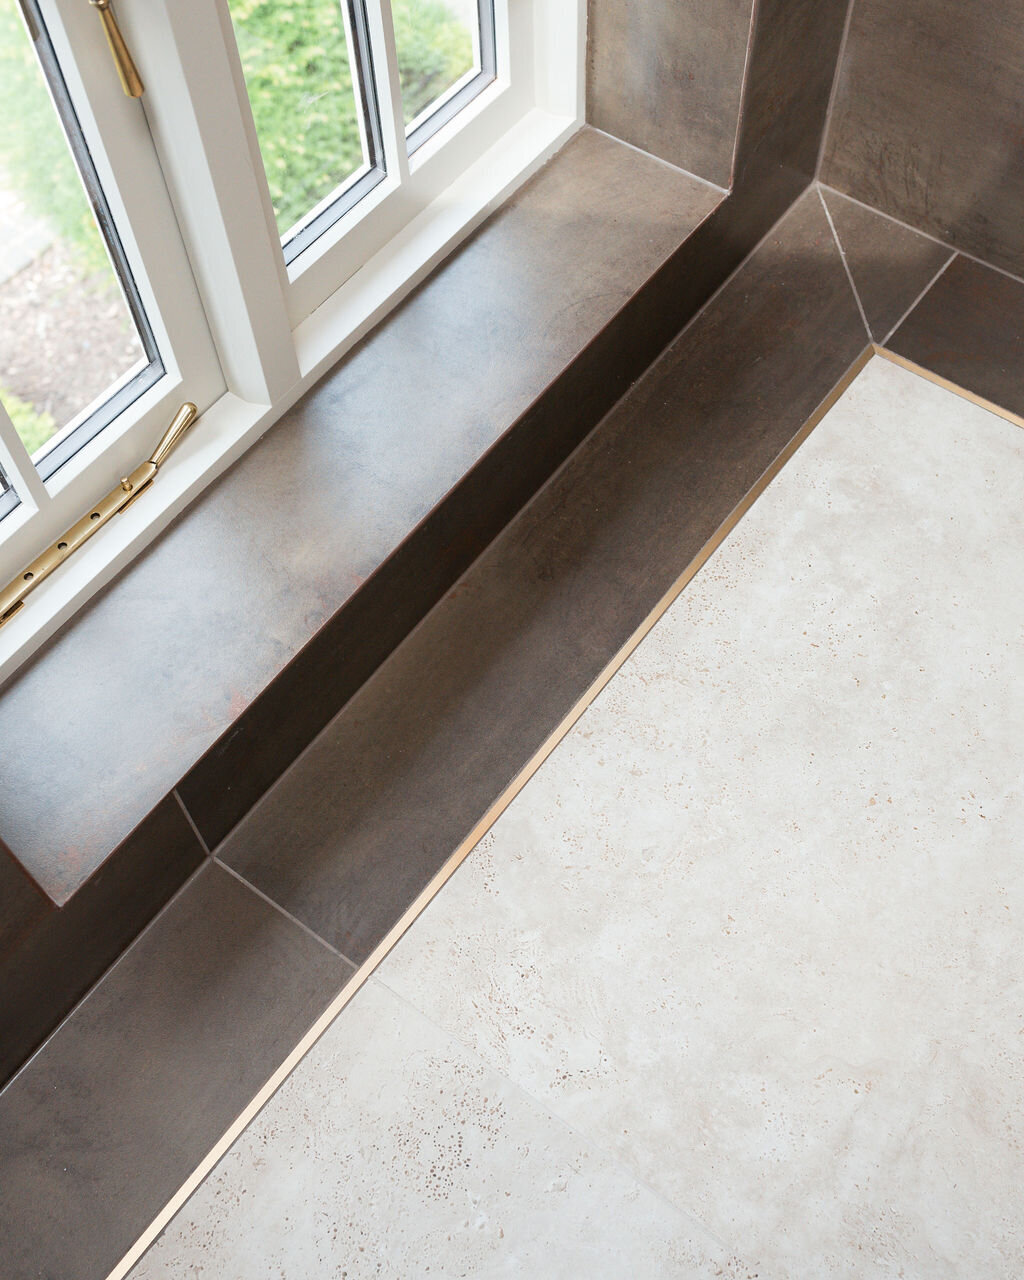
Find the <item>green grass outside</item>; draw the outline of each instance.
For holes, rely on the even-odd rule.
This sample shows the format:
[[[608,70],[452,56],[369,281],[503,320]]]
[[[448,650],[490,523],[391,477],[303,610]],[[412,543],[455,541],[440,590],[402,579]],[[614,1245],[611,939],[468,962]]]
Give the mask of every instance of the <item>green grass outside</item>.
[[[353,79],[338,0],[230,0],[231,11],[278,228],[283,234],[363,163]],[[392,8],[406,124],[473,66],[472,38],[466,27],[455,19],[442,0],[393,0]]]
[[[359,127],[339,0],[231,0],[231,10],[278,225],[284,232],[362,163]],[[43,218],[82,260],[83,275],[110,274],[109,263],[69,150],[61,132],[15,0],[0,0],[0,179],[10,183],[36,217]],[[471,35],[441,0],[392,0],[405,117],[408,122],[473,65]]]
[[[9,415],[18,434],[30,455],[43,445],[55,432],[57,424],[50,413],[40,412],[34,407],[0,384],[0,400]]]

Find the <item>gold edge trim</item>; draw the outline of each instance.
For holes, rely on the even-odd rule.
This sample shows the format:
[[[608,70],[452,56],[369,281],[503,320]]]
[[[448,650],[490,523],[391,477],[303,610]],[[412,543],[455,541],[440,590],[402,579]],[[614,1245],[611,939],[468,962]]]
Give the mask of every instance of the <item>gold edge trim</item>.
[[[244,1109],[112,1271],[106,1280],[123,1280],[237,1140],[321,1038],[490,829],[502,815],[699,572],[876,354],[881,353],[877,347],[869,345],[720,525],[655,606],[521,770],[470,831],[428,885],[422,891],[248,1105]]]
[[[888,348],[875,344],[873,349],[875,354],[884,358],[895,365],[919,376],[926,380],[1015,425],[1024,428],[1024,417],[961,386]]]

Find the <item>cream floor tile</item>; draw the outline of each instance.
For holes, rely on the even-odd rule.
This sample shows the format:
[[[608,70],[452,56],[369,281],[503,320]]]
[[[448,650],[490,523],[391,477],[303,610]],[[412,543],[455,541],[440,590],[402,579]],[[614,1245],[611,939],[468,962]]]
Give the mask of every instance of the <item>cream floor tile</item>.
[[[303,1280],[442,1277],[619,1278],[645,1277],[744,1278],[754,1275],[688,1219],[549,1114],[390,991],[371,980],[312,1050],[131,1273],[133,1280]]]
[[[384,964],[381,978],[500,1071],[759,1266],[761,1277],[1018,1277],[1024,1273],[1024,948],[1024,808],[1020,740],[1024,717],[1024,431],[882,360],[873,361]]]

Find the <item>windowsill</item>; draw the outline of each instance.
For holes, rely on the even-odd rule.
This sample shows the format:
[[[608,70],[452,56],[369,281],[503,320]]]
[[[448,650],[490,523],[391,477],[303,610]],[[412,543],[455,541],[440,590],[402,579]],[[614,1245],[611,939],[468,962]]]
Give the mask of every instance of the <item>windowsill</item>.
[[[363,344],[304,395],[336,358],[331,350],[342,327],[356,340],[437,264],[470,225],[476,225],[504,198],[528,150],[538,165],[573,131],[573,123],[548,117],[527,121],[505,168],[488,172],[489,194],[468,211],[461,190],[407,230],[373,278],[361,274],[299,329],[298,346],[303,377],[290,408],[274,431],[244,452],[271,425],[268,412],[228,396],[206,413],[147,498],[148,510],[129,511],[93,541],[107,558],[101,575],[108,582],[132,559],[154,517],[164,527],[195,498],[211,464],[223,471],[240,459],[176,524],[11,679],[0,694],[0,736],[20,746],[0,776],[0,837],[54,900],[63,903],[364,582],[722,200],[724,193],[587,128],[538,178]],[[74,563],[35,592],[23,623],[53,634],[87,595],[85,562],[78,582]],[[30,648],[17,620],[5,628],[1,673],[9,674]]]
[[[159,481],[147,494],[144,501],[120,516],[53,577],[36,589],[22,614],[0,629],[0,684],[12,677],[34,652],[122,570],[217,476],[225,471],[337,362],[395,307],[520,184],[532,175],[578,129],[575,121],[535,110],[396,238],[295,331],[300,376],[286,400],[272,409],[228,393],[210,407],[162,469]],[[18,511],[7,517],[17,523]]]

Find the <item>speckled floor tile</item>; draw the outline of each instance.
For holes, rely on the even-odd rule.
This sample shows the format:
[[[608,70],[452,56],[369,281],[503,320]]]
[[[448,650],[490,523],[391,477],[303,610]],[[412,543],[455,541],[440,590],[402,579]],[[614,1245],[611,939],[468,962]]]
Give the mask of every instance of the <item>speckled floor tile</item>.
[[[1024,1274],[1024,1069],[1020,925],[1024,902],[1024,777],[1021,766],[1024,521],[1024,431],[879,358],[872,362],[537,774],[383,966],[380,978],[541,1103],[705,1225],[766,1277],[1010,1278]]]
[[[384,987],[371,981],[301,1064],[131,1274],[132,1280],[317,1280],[321,1278],[526,1277],[554,1280],[700,1277],[742,1280],[754,1274],[680,1213],[510,1084],[473,1054]]]

